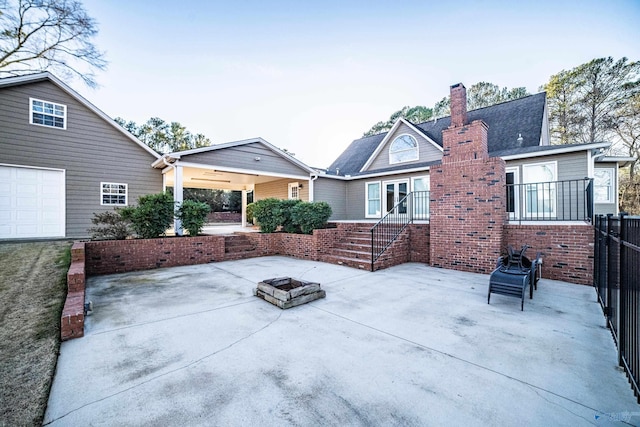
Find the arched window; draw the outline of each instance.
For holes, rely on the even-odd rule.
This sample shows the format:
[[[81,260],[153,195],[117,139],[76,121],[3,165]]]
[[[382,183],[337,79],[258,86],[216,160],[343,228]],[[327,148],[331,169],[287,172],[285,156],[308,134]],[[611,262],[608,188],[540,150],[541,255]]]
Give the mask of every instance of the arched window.
[[[403,134],[394,139],[389,148],[389,162],[392,164],[418,160],[418,145],[416,140],[410,134]]]

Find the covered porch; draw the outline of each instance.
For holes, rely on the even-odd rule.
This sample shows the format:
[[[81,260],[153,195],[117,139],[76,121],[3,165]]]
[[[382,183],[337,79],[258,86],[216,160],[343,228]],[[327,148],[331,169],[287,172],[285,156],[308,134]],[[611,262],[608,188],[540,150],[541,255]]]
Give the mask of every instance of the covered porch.
[[[180,152],[166,154],[151,165],[155,168],[162,169],[163,179],[163,189],[173,188],[174,203],[179,204],[184,200],[184,189],[188,188],[237,191],[241,192],[241,228],[247,228],[246,213],[250,193],[254,201],[273,196],[282,199],[296,199],[313,202],[313,186],[316,178],[315,171],[293,157],[261,139],[248,140],[216,145]],[[182,235],[182,227],[177,219],[173,227],[177,235]]]

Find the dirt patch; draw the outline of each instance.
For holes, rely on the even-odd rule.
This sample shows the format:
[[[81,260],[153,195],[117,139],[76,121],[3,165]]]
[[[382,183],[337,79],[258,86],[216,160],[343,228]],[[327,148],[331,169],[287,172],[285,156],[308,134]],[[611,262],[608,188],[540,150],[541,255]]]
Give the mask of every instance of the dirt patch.
[[[35,242],[31,243],[0,243],[0,329],[0,415],[0,425],[41,425],[55,368],[60,342],[60,317],[66,294],[66,274],[70,261],[70,242]]]

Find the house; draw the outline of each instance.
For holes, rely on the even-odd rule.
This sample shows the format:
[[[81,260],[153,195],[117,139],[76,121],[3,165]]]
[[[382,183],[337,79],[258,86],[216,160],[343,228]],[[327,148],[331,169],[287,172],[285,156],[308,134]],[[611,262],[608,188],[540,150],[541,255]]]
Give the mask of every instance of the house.
[[[467,112],[465,86],[458,84],[451,87],[451,116],[416,124],[400,118],[389,132],[354,140],[327,170],[310,167],[259,138],[164,155],[152,164],[163,171],[164,185],[224,188],[243,191],[243,212],[246,206],[246,193],[253,191],[255,200],[269,197],[324,201],[332,206],[332,220],[344,231],[359,224],[362,231],[385,229],[378,233],[371,231],[371,248],[391,248],[399,234],[388,227],[422,224],[420,237],[409,228],[409,249],[396,250],[400,254],[391,263],[413,260],[444,267],[486,272],[507,244],[518,245],[525,242],[546,250],[555,277],[563,280],[588,282],[591,272],[591,220],[595,214],[617,213],[618,169],[632,159],[606,156],[609,142],[550,146],[545,93],[538,94]],[[362,258],[369,256],[371,249],[345,248],[337,252],[360,252],[353,264],[362,267]],[[378,236],[392,236],[389,241],[378,242]],[[342,257],[331,261],[349,264],[349,260]],[[373,270],[375,260],[379,254],[374,254],[370,263]],[[580,260],[568,264],[567,259]]]
[[[389,132],[354,140],[327,170],[311,167],[259,137],[159,156],[70,88],[48,73],[0,79],[0,198],[0,239],[46,237],[87,237],[93,213],[134,203],[138,196],[172,187],[176,203],[182,200],[182,188],[210,188],[242,191],[243,221],[249,192],[255,200],[271,197],[329,202],[338,231],[332,240],[350,240],[342,235],[359,227],[372,239],[361,257],[370,257],[372,270],[377,258],[389,248],[384,265],[411,260],[446,267],[486,273],[506,244],[518,245],[525,242],[545,251],[556,278],[587,283],[591,273],[592,237],[591,220],[595,214],[617,213],[618,169],[633,159],[606,156],[607,142],[550,146],[545,93],[538,94],[467,112],[465,87],[460,83],[451,87],[451,116],[416,124],[400,118]]]
[[[139,141],[105,114],[52,74],[44,73],[0,79],[0,239],[41,238],[87,238],[94,213],[132,204],[141,195],[160,192],[162,188],[162,174],[150,164],[160,156]]]

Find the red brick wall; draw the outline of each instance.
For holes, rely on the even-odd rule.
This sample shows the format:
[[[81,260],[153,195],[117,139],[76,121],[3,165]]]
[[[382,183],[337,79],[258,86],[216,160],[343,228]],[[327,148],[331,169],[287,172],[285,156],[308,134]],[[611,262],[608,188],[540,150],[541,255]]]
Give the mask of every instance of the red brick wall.
[[[81,242],[75,242],[72,247],[71,252],[71,264],[67,276],[67,280],[68,290],[67,295],[61,316],[61,338],[63,341],[74,338],[82,337],[84,334],[84,310],[85,288],[85,243]]]
[[[142,239],[111,241],[94,241],[86,243],[86,275],[95,275],[117,273],[183,265],[201,264],[218,261],[223,261],[225,257],[224,244],[224,235],[214,236],[178,237],[151,239]]]
[[[430,263],[434,266],[481,273],[489,273],[493,264],[503,248],[502,231],[507,219],[504,188],[505,166],[504,160],[497,158],[449,162],[444,163],[439,167],[432,168],[431,172]]]
[[[530,247],[526,253],[531,259],[537,252],[541,252],[543,256],[543,277],[556,280],[560,280],[572,283],[592,285],[593,281],[594,233],[591,225],[541,225],[505,225],[505,246],[510,245],[517,249],[527,243]]]
[[[419,262],[429,264],[430,262],[430,224],[409,224],[409,231],[410,235],[409,240],[410,247],[409,254],[409,262]]]
[[[239,212],[212,212],[207,215],[207,222],[224,223],[240,223],[242,220],[242,214]]]

